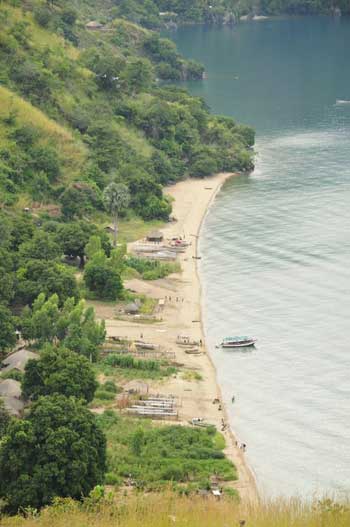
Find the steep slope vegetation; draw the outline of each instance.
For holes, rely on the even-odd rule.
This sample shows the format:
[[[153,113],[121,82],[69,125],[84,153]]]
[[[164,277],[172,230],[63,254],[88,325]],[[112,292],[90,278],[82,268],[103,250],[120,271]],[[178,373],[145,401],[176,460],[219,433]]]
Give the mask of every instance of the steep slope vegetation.
[[[107,2],[101,3],[99,16],[107,23],[97,31],[85,29],[94,3],[90,2],[57,0],[51,3],[33,0],[19,6],[19,2],[2,2],[0,8],[1,29],[0,34],[1,101],[0,122],[0,181],[2,205],[14,206],[32,202],[59,204],[68,218],[85,215],[102,208],[101,192],[111,180],[122,181],[127,184],[132,195],[131,207],[145,219],[166,219],[172,207],[162,194],[162,185],[187,176],[204,176],[219,170],[249,170],[252,166],[251,147],[255,140],[251,129],[236,124],[233,120],[212,116],[202,100],[192,97],[184,90],[160,85],[159,79],[179,79],[202,76],[202,67],[181,57],[172,43],[157,34],[128,21],[112,17],[120,11]]]

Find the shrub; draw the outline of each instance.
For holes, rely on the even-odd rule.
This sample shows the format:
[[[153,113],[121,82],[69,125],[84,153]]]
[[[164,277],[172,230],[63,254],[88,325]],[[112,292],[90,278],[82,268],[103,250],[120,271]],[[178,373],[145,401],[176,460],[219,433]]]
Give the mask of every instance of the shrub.
[[[89,290],[96,294],[97,298],[105,300],[115,300],[122,296],[123,286],[120,274],[117,270],[113,269],[109,262],[100,262],[92,260],[86,265],[84,273],[84,281]]]
[[[166,263],[155,261],[148,260],[144,258],[140,258],[129,256],[125,261],[125,265],[136,270],[141,275],[143,279],[148,280],[154,280],[168,276],[169,274],[179,272],[181,268],[178,263]]]
[[[46,28],[48,26],[52,16],[50,9],[46,7],[41,5],[42,6],[37,6],[34,10],[34,17],[37,23],[41,26]]]
[[[105,364],[115,367],[130,369],[147,370],[153,370],[160,371],[160,361],[150,360],[136,359],[129,355],[122,355],[112,354],[104,359]]]

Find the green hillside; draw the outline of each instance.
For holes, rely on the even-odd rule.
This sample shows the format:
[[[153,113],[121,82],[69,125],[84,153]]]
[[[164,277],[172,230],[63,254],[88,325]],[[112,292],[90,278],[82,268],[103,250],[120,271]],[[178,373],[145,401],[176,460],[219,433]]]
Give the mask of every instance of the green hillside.
[[[232,120],[212,117],[202,100],[191,97],[181,89],[162,86],[158,79],[171,80],[202,76],[202,67],[181,57],[172,42],[131,22],[111,17],[118,12],[107,3],[102,3],[99,18],[105,25],[98,31],[85,28],[91,14],[90,3],[59,1],[51,4],[35,0],[16,8],[17,2],[1,2],[0,63],[1,70],[0,183],[2,191],[2,203],[7,206],[21,206],[25,203],[58,204],[71,216],[81,216],[102,209],[101,192],[111,180],[126,182],[132,194],[131,208],[145,219],[166,219],[171,208],[162,195],[162,185],[190,175],[201,176],[222,170],[245,170],[252,167],[250,148],[255,138],[249,129],[236,125]]]

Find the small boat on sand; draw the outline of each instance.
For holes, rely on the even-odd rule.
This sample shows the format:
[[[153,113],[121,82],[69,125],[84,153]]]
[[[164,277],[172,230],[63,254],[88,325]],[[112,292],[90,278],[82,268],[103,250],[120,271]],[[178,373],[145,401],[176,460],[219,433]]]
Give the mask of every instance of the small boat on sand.
[[[188,348],[184,350],[186,354],[195,355],[200,355],[203,353],[197,348]]]
[[[222,342],[220,346],[223,348],[240,348],[245,347],[254,346],[256,339],[245,336],[236,336],[232,337],[225,337]]]

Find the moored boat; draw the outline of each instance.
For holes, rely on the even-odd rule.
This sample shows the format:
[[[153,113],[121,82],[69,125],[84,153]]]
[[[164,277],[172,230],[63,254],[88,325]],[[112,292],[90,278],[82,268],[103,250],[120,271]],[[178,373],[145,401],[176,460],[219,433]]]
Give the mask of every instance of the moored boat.
[[[232,337],[225,337],[222,342],[221,345],[222,348],[238,348],[245,347],[254,346],[256,339],[245,336],[236,336]]]

